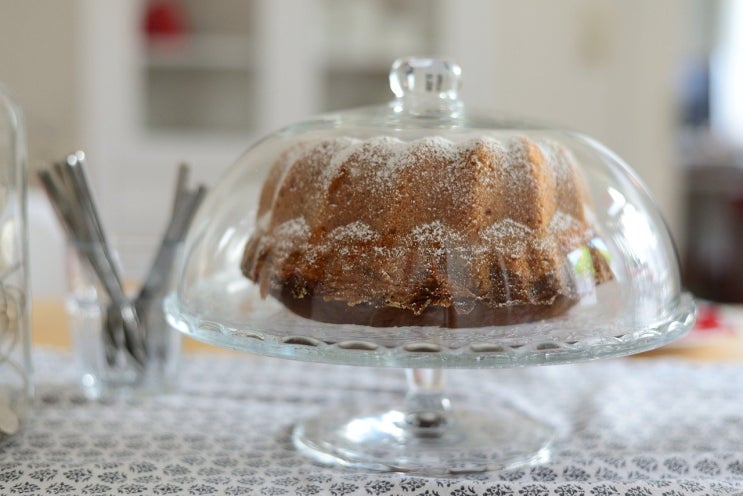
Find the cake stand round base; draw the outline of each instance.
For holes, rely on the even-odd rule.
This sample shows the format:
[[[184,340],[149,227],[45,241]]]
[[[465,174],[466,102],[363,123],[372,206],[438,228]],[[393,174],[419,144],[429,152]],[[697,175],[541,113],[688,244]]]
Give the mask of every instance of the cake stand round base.
[[[293,427],[292,438],[294,446],[306,456],[321,464],[378,471],[408,473],[432,476],[442,476],[510,469],[547,462],[556,433],[554,427],[540,421],[519,410],[504,405],[499,408],[486,411],[454,410],[441,414],[411,414],[399,409],[386,409],[366,410],[353,408],[337,409],[300,422]]]

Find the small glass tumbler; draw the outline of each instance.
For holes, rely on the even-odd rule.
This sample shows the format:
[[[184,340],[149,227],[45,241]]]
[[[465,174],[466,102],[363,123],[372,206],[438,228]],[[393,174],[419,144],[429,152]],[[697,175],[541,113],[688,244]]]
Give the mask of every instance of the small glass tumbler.
[[[162,290],[148,298],[146,308],[137,304],[141,285],[148,276],[158,247],[154,241],[147,238],[124,238],[113,244],[113,256],[131,308],[136,308],[138,325],[135,330],[144,350],[144,356],[137,359],[136,353],[132,353],[124,329],[121,325],[121,305],[115,305],[88,261],[90,254],[96,247],[79,243],[69,242],[67,252],[67,273],[68,285],[67,310],[74,352],[84,393],[89,398],[109,398],[164,393],[176,389],[181,348],[181,335],[168,325],[163,309],[163,299],[174,286],[174,270],[177,266],[181,243],[166,244],[165,249],[173,252],[173,263],[161,285]]]
[[[0,442],[21,430],[30,410],[32,394],[29,316],[28,279],[28,249],[26,215],[26,168],[25,128],[21,108],[13,100],[0,84]]]

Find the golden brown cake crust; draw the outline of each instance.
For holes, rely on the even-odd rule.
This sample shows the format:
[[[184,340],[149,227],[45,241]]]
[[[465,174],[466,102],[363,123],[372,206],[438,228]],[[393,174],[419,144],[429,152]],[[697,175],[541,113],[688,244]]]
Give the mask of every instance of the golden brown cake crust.
[[[384,137],[362,141],[345,138],[298,144],[286,151],[273,166],[261,192],[256,229],[247,244],[242,263],[242,273],[260,285],[262,296],[272,294],[297,314],[319,321],[379,326],[432,325],[447,327],[472,327],[526,322],[560,315],[579,299],[576,277],[595,285],[612,278],[606,259],[593,242],[596,236],[586,218],[587,191],[568,153],[558,145],[517,137],[502,141],[483,137],[459,143],[440,138],[427,138],[411,142]]]

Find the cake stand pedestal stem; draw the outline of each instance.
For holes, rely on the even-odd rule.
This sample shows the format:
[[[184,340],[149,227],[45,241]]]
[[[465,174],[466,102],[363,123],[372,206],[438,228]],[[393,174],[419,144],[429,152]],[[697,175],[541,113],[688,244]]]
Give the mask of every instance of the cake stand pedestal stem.
[[[405,400],[404,409],[406,426],[412,436],[431,438],[441,437],[451,422],[451,403],[444,393],[443,371],[439,369],[406,369],[406,374],[408,391]]]

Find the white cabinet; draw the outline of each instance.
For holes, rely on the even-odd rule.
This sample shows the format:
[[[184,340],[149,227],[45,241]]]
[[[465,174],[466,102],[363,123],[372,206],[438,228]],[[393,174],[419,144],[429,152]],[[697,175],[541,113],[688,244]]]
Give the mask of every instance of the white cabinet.
[[[105,213],[115,231],[129,233],[155,233],[165,217],[152,214],[167,208],[175,167],[181,160],[191,163],[200,179],[211,183],[249,144],[270,131],[320,112],[353,106],[383,103],[391,99],[387,76],[391,62],[401,55],[439,53],[443,47],[452,45],[448,37],[461,31],[441,29],[446,23],[443,2],[427,0],[227,0],[209,2],[186,0],[171,2],[186,21],[187,30],[178,36],[148,37],[143,28],[148,5],[145,1],[115,0],[84,0],[81,31],[83,77],[83,146],[88,152]]]
[[[451,57],[464,67],[462,99],[489,108],[553,121],[594,135],[630,161],[649,184],[673,226],[678,223],[677,173],[673,159],[674,119],[673,68],[680,58],[679,26],[683,4],[672,0],[612,2],[607,0],[571,0],[554,4],[540,1],[498,2],[486,0],[182,0],[176,3],[189,13],[190,27],[183,39],[148,43],[141,29],[145,5],[144,0],[82,0],[81,44],[82,146],[89,152],[106,217],[118,233],[155,233],[164,221],[176,166],[181,160],[193,164],[197,178],[211,183],[246,147],[261,136],[288,123],[325,110],[385,101],[393,97],[387,88],[388,66],[397,56],[437,54]]]

